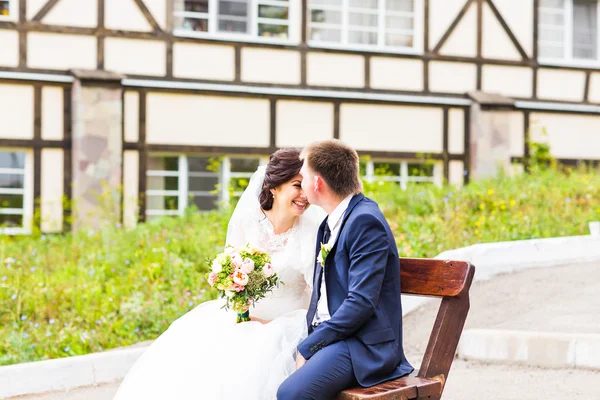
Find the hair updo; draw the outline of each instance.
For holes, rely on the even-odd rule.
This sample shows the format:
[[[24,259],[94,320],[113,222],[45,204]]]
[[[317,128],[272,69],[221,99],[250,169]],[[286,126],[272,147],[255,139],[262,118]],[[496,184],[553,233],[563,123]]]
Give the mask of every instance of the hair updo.
[[[296,149],[280,149],[271,155],[266,168],[265,176],[263,186],[259,196],[260,205],[263,210],[271,210],[273,206],[273,196],[271,190],[289,181],[297,175],[298,175],[302,166],[303,162],[300,158],[300,151]]]

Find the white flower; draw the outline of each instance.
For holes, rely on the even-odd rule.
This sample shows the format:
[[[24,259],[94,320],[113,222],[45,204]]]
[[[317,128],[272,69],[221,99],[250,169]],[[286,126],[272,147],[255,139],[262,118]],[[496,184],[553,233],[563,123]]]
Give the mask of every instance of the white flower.
[[[243,273],[248,274],[252,272],[254,270],[255,266],[254,261],[248,258],[247,258],[245,259],[244,259],[240,267],[239,268]]]
[[[234,272],[233,279],[234,282],[241,286],[245,286],[248,282],[249,278],[247,274],[240,270],[238,270]]]
[[[274,274],[274,270],[273,266],[269,263],[268,263],[263,266],[262,271],[264,275],[266,278],[270,278]]]
[[[231,298],[237,293],[233,290],[225,289],[227,290],[224,290],[225,295],[230,298]]]
[[[218,259],[215,259],[212,264],[212,272],[217,274],[222,271],[222,267],[221,263],[218,262]]]
[[[327,257],[333,246],[330,244],[321,244],[321,248],[317,257],[317,262],[324,266]]]

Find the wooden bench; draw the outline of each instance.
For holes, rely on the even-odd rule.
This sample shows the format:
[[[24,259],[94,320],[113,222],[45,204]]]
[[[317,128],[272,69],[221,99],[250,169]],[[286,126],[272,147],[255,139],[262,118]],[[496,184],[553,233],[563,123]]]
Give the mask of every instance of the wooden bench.
[[[427,259],[419,259],[401,258],[401,293],[411,295],[441,297],[442,300],[420,369],[405,377],[390,381],[368,388],[354,388],[346,390],[338,395],[337,400],[381,399],[392,400],[419,399],[440,399],[451,367],[469,309],[469,291],[474,275],[475,267],[468,262]]]

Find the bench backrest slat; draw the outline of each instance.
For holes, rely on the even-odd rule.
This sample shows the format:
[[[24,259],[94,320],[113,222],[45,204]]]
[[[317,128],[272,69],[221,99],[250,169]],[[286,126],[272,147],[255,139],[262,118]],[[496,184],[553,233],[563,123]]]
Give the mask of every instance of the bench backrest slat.
[[[470,268],[473,268],[468,262],[430,259],[400,258],[401,278],[401,293],[408,294],[425,296],[446,297],[455,297],[462,293],[466,286]]]

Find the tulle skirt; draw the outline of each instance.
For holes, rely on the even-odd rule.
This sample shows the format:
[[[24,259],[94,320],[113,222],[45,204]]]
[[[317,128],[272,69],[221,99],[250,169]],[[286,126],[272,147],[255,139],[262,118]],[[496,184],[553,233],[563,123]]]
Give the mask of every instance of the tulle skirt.
[[[295,354],[297,346],[307,335],[306,310],[301,309],[283,314],[266,324],[251,321],[235,324],[235,312],[222,310],[222,300],[203,303],[173,323],[140,357],[121,385],[116,395],[115,400],[162,399],[242,399],[252,400],[275,399],[279,385],[295,371]]]

